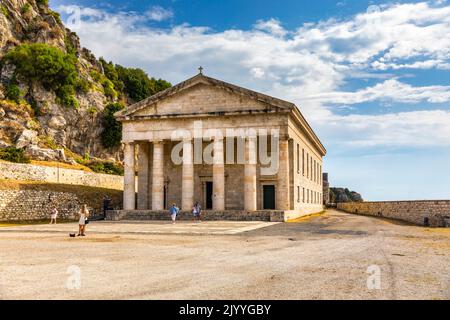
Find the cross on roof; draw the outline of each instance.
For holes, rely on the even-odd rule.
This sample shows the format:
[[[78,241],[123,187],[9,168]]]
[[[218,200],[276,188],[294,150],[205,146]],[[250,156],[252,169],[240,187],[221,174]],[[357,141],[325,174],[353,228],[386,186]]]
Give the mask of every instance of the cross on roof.
[[[199,70],[199,74],[203,74],[203,69],[205,69],[201,66],[197,69]]]

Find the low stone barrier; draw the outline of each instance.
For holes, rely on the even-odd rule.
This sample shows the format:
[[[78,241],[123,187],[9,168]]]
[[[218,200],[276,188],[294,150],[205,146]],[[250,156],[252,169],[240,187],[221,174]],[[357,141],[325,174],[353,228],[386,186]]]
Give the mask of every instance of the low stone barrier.
[[[446,221],[450,221],[450,200],[430,200],[428,201],[396,201],[374,202],[362,202],[358,203],[354,202],[348,203],[338,203],[337,208],[346,212],[350,213],[389,218],[409,222],[418,225],[428,225],[432,227],[446,227]]]
[[[43,166],[30,164],[10,163],[11,162],[0,161],[0,179],[24,180],[33,181],[41,181],[45,182],[66,184],[79,185],[98,187],[119,190],[123,190],[123,177],[114,175],[96,173],[79,170],[70,169],[55,167]]]
[[[202,219],[206,221],[230,220],[231,221],[261,221],[284,222],[284,211],[273,211],[269,210],[250,212],[239,210],[213,211],[205,210],[202,213]],[[112,210],[107,212],[107,220],[117,221],[124,220],[170,220],[171,218],[167,210],[162,211],[140,210]],[[181,220],[192,220],[193,216],[191,212],[185,211],[181,211],[176,219]]]
[[[106,190],[101,188],[83,187],[77,186],[77,188],[86,190],[62,191],[58,191],[58,186],[51,186],[53,189],[33,190],[35,189],[9,190],[0,190],[0,221],[26,221],[46,219],[50,218],[51,210],[55,205],[59,212],[58,217],[64,219],[76,219],[78,211],[82,204],[86,204],[95,211],[93,213],[100,213],[102,209],[102,199],[104,194],[108,194],[112,199],[112,204],[120,208],[122,205],[122,192],[115,190]]]

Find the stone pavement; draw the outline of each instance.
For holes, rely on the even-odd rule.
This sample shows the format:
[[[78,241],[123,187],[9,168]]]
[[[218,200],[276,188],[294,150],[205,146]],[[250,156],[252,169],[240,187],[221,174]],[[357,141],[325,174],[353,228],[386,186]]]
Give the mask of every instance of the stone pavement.
[[[170,221],[150,221],[140,222],[122,221],[118,222],[108,221],[92,221],[86,228],[86,234],[175,234],[198,235],[232,235],[267,227],[277,224],[272,222],[262,222],[258,221],[244,222],[222,221],[192,222],[188,222],[180,221],[173,225]],[[56,225],[42,224],[36,225],[10,226],[0,227],[0,233],[7,232],[68,233],[78,233],[78,223],[62,223]]]

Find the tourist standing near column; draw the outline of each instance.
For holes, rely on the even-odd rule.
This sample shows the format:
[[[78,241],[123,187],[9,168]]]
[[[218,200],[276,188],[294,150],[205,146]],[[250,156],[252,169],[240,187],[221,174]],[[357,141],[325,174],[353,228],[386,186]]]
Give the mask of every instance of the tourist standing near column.
[[[196,220],[201,222],[202,221],[201,216],[201,211],[202,209],[199,203],[200,202],[196,202],[192,209],[193,217],[194,221]]]

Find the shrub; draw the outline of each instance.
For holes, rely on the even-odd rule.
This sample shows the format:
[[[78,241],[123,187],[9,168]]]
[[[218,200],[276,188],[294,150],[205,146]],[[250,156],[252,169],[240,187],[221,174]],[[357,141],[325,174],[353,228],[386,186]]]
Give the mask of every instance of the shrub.
[[[91,106],[87,108],[87,112],[92,115],[96,114],[98,111],[96,107],[95,106]]]
[[[45,6],[48,7],[48,0],[36,0],[37,5],[41,6]]]
[[[92,161],[86,165],[90,168],[95,172],[100,173],[110,174],[117,175],[123,175],[124,171],[123,167],[112,162]]]
[[[24,149],[20,148],[11,147],[7,147],[7,148],[0,149],[0,159],[12,162],[19,163],[28,163],[30,162],[30,158],[26,155],[25,154]]]
[[[62,24],[62,21],[59,13],[55,12],[56,11],[49,10],[49,13],[54,17],[58,24]]]
[[[117,98],[118,95],[114,88],[114,85],[110,80],[106,79],[102,82],[102,84],[104,91],[105,96],[109,97],[109,98],[113,99]]]
[[[29,3],[25,3],[22,7],[21,10],[22,14],[25,14],[29,12],[31,8],[31,5]]]
[[[79,78],[77,81],[76,86],[76,90],[83,93],[88,93],[92,87],[92,83],[87,80],[83,78]]]
[[[74,55],[64,53],[57,48],[41,43],[35,43],[33,44],[23,44],[14,48],[5,55],[5,59],[15,65],[17,74],[31,82],[40,82],[48,90],[54,90],[62,102],[68,106],[74,106],[78,104],[74,96],[76,86],[78,79],[78,75],[76,67],[77,59]]]
[[[122,124],[115,119],[114,114],[119,111],[125,107],[120,103],[111,103],[104,108],[103,115],[103,120],[102,122],[103,126],[103,130],[101,134],[101,139],[102,143],[105,148],[112,148],[120,146],[122,137]]]
[[[9,13],[6,7],[2,5],[1,7],[0,5],[0,10],[2,14],[6,17],[10,16],[9,15]]]
[[[6,98],[17,103],[19,103],[22,93],[20,89],[17,85],[13,84],[11,84],[7,86],[6,91]]]
[[[78,108],[79,104],[78,105],[78,101],[75,96],[75,88],[71,85],[64,85],[58,89],[57,94],[60,103],[68,107]]]

